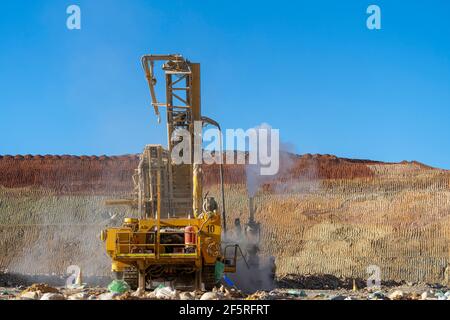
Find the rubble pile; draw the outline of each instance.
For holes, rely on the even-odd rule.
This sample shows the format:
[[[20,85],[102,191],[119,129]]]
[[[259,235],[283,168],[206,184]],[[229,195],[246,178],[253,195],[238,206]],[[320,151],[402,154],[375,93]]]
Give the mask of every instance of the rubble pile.
[[[356,279],[352,278],[338,277],[329,274],[317,275],[286,274],[279,277],[277,282],[277,286],[281,288],[296,288],[300,289],[323,290],[353,289],[354,285],[358,288],[362,288],[366,287],[367,283],[366,279]],[[403,282],[388,281],[387,283],[385,280],[384,285],[390,287],[400,286],[404,284]]]
[[[211,291],[180,291],[168,286],[159,285],[156,289],[147,291],[138,290],[132,291],[126,286],[121,286],[116,283],[108,288],[96,287],[89,287],[85,284],[71,287],[52,287],[46,284],[34,284],[26,288],[19,287],[13,288],[0,288],[0,300],[450,300],[450,288],[443,286],[419,285],[412,284],[399,287],[365,288],[361,289],[317,290],[279,288],[271,291],[260,291],[247,295],[236,288],[229,288],[222,286]]]

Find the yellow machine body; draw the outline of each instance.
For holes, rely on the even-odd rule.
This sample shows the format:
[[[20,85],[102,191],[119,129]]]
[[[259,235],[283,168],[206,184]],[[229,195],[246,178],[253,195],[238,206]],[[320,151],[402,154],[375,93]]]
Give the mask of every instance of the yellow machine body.
[[[160,232],[158,238],[158,221],[153,219],[146,219],[136,220],[135,224],[135,228],[130,224],[126,227],[114,228],[106,229],[102,239],[105,241],[107,254],[113,259],[113,271],[119,272],[130,266],[141,264],[145,267],[156,264],[164,265],[177,263],[188,264],[200,268],[204,265],[215,265],[216,261],[221,258],[220,250],[221,236],[221,223],[219,215],[214,215],[211,219],[206,216],[203,218],[182,219],[178,218],[161,220],[159,223]],[[196,240],[194,244],[175,244],[161,243],[161,236],[171,233],[177,233],[185,237],[187,231],[182,231],[189,226],[193,227]],[[163,227],[168,227],[174,229],[180,229],[180,232],[174,231],[165,232]],[[191,249],[187,253],[185,249]]]

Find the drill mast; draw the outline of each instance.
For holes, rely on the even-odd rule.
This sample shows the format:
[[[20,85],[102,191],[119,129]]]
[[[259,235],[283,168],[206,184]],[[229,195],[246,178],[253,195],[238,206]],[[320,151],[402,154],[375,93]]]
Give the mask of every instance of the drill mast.
[[[194,153],[194,148],[196,140],[194,127],[195,121],[201,121],[200,76],[200,64],[190,62],[179,55],[144,55],[142,60],[152,99],[152,105],[160,122],[160,107],[165,107],[167,111],[167,133],[168,137],[167,162],[167,177],[163,177],[159,183],[166,192],[158,193],[161,198],[161,212],[163,216],[171,217],[190,216],[196,216],[200,214],[202,209],[202,181],[200,164],[195,164]],[[155,69],[155,62],[162,62],[165,75],[165,88],[166,102],[162,103],[157,99],[155,87],[156,82]],[[189,153],[189,163],[177,164],[171,157],[172,153],[178,144],[188,145],[182,140],[188,138],[179,134],[181,131],[189,133],[189,149],[182,150]],[[154,211],[155,203],[147,207],[145,204],[150,202],[144,200],[139,202],[144,203],[144,208],[139,209],[147,212]],[[141,189],[139,192],[143,198],[150,196],[147,191]],[[154,203],[155,197],[150,197]]]

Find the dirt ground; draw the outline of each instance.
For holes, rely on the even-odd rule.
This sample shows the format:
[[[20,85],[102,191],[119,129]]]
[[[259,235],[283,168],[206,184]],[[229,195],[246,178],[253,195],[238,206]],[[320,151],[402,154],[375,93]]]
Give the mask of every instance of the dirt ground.
[[[450,291],[448,287],[437,285],[416,284],[388,287],[384,286],[359,289],[344,289],[346,288],[321,290],[286,288],[279,288],[269,291],[259,291],[249,294],[245,294],[233,288],[219,287],[210,292],[200,291],[181,291],[168,288],[149,290],[144,292],[130,291],[119,293],[112,292],[105,287],[84,285],[71,288],[51,286],[46,283],[36,283],[29,286],[0,287],[0,300],[137,300],[257,300],[450,300]]]

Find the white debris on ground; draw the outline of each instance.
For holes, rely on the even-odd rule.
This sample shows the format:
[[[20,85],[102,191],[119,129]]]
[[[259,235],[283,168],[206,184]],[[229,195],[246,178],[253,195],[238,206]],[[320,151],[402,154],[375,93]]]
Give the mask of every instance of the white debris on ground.
[[[378,288],[354,290],[343,289],[339,290],[314,290],[292,289],[277,289],[270,291],[258,291],[248,296],[235,288],[227,288],[222,286],[211,291],[180,291],[168,286],[160,286],[153,290],[144,291],[140,290],[128,290],[122,293],[112,292],[105,288],[82,286],[75,288],[57,288],[42,284],[35,284],[29,287],[4,288],[0,287],[0,300],[450,300],[450,289],[443,286],[412,285],[390,288]]]

